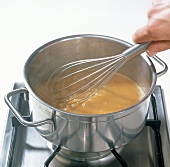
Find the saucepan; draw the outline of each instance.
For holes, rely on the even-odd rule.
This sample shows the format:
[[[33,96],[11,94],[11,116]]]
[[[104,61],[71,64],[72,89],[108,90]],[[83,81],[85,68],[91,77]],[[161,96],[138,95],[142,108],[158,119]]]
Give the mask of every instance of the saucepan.
[[[100,35],[85,34],[81,35],[75,35],[62,38],[51,41],[45,44],[33,52],[26,61],[24,68],[25,87],[9,92],[5,97],[5,101],[15,116],[22,125],[30,127],[35,127],[38,132],[46,139],[55,145],[77,152],[100,152],[118,148],[128,143],[138,136],[144,127],[147,119],[150,97],[156,85],[157,77],[163,75],[167,70],[167,66],[161,59],[154,55],[154,61],[158,62],[162,68],[161,72],[156,72],[156,70],[152,60],[147,55],[143,54],[138,56],[121,68],[118,72],[134,80],[142,89],[145,93],[145,96],[139,102],[128,108],[115,113],[115,112],[107,114],[95,115],[90,115],[77,114],[61,110],[50,105],[41,99],[35,92],[35,90],[38,84],[49,77],[56,68],[70,62],[91,57],[95,58],[102,57],[105,55],[115,55],[121,53],[126,49],[133,45],[125,41],[116,38]],[[25,94],[25,100],[29,100],[29,104],[32,115],[32,121],[27,121],[13,106],[9,98],[17,94]]]

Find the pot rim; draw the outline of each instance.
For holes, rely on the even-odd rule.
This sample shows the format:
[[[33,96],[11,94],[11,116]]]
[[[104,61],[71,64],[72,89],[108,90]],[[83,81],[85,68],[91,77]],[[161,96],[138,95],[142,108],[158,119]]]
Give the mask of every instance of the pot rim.
[[[113,112],[105,114],[91,114],[93,115],[87,114],[79,114],[58,109],[59,108],[54,107],[41,99],[33,90],[30,85],[28,80],[27,71],[28,68],[30,63],[35,56],[45,48],[48,46],[55,44],[53,43],[68,41],[66,40],[71,40],[81,38],[97,38],[111,40],[120,42],[125,45],[129,47],[133,45],[130,43],[120,39],[113,37],[103,35],[91,34],[80,34],[76,35],[73,35],[59,38],[46,43],[34,51],[28,58],[24,66],[24,68],[23,72],[25,81],[25,85],[31,95],[37,100],[41,103],[53,110],[61,112],[60,113],[60,114],[72,116],[75,116],[87,118],[102,117],[115,116],[119,114],[127,112],[125,115],[122,116],[128,115],[133,112],[135,111],[130,109],[135,108],[139,105],[139,104],[146,100],[152,93],[153,92],[156,85],[157,77],[157,76],[154,64],[153,63],[148,56],[145,55],[145,56],[142,55],[143,58],[148,64],[151,68],[152,78],[152,83],[150,87],[150,89],[141,100],[137,103],[125,109],[115,112]],[[126,111],[131,111],[130,113]]]

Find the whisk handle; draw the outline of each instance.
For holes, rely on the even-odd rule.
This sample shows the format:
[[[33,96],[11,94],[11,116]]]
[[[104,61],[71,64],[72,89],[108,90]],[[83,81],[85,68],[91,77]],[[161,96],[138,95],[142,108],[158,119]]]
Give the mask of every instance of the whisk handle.
[[[126,50],[122,53],[126,60],[129,60],[137,56],[138,55],[139,55],[144,52],[145,52],[148,46],[151,42],[147,42],[147,43],[140,44],[136,44],[128,49]]]

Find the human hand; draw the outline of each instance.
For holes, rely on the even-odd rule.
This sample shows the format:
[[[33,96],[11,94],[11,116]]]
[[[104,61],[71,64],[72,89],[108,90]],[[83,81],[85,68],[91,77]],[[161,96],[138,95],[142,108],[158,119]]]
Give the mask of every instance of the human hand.
[[[164,50],[170,49],[170,0],[153,0],[152,5],[152,6],[148,12],[147,14],[148,18],[148,22],[145,26],[140,28],[134,33],[133,37],[133,41],[136,43],[142,43],[152,41],[150,45],[148,46],[147,51],[148,55],[151,56],[152,56],[161,51],[166,51]]]

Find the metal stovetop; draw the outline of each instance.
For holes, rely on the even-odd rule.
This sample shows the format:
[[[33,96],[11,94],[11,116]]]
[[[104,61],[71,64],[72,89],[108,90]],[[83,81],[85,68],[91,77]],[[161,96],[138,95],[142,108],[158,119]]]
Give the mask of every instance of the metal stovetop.
[[[170,146],[169,135],[168,131],[169,127],[166,120],[166,113],[164,101],[163,91],[160,86],[156,86],[153,96],[157,102],[154,105],[156,105],[156,109],[157,115],[155,116],[153,112],[153,105],[152,103],[149,108],[149,112],[148,121],[152,121],[153,119],[160,120],[161,122],[160,130],[156,130],[156,133],[151,127],[145,126],[145,127],[138,137],[124,147],[121,153],[121,155],[128,165],[128,167],[170,167]],[[5,132],[0,160],[0,167],[43,167],[46,160],[52,153],[52,152],[47,145],[47,141],[42,137],[39,134],[34,128],[28,128],[23,126],[19,124],[9,111]],[[95,160],[85,161],[87,160],[78,161],[72,160],[68,158],[65,158],[59,154],[53,160],[48,167],[103,167],[101,166],[110,167],[121,167],[120,163],[116,160],[113,154],[108,154],[108,156],[100,159],[100,160]],[[22,95],[17,95],[12,98],[12,102],[22,115],[28,116],[30,114],[28,102],[24,101]],[[14,83],[14,89],[25,86],[22,83]],[[82,153],[75,153],[80,155]],[[100,163],[95,163],[97,161]]]

